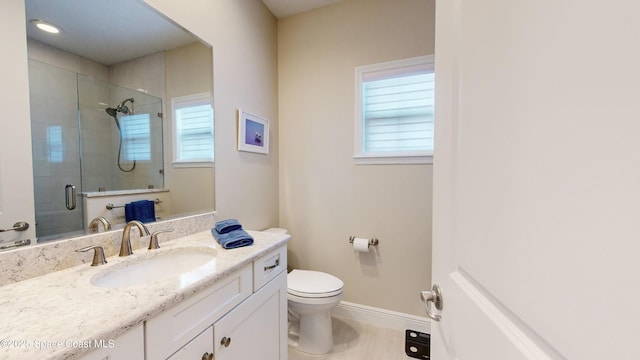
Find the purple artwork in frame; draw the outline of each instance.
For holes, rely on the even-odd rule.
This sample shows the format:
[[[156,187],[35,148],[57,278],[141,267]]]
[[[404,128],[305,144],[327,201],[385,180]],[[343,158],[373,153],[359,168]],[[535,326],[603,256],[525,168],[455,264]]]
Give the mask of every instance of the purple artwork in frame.
[[[238,110],[238,150],[243,151],[259,153],[264,154],[268,154],[269,150],[269,120],[240,110]]]

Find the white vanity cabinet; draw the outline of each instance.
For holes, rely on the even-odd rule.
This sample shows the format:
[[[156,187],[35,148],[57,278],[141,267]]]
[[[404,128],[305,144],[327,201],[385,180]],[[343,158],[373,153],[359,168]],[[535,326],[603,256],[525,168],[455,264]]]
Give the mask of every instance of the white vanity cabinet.
[[[140,324],[114,339],[89,340],[89,342],[81,343],[89,347],[94,348],[94,350],[81,357],[81,360],[104,360],[102,359],[117,360],[144,359],[144,344],[143,325]],[[81,345],[79,344],[64,344],[68,346]]]
[[[146,359],[193,359],[242,360],[250,359],[287,360],[287,349],[286,246],[282,246],[217,281],[214,285],[145,322],[144,338]]]

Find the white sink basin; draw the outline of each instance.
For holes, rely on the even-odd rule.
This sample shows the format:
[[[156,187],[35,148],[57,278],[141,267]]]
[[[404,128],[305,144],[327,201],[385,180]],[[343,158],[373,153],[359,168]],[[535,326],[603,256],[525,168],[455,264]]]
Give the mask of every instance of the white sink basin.
[[[198,247],[196,248],[179,248],[164,250],[151,251],[143,256],[139,256],[133,255],[130,261],[123,262],[109,266],[91,278],[91,283],[96,286],[107,288],[118,288],[152,283],[161,280],[169,278],[176,278],[191,271],[206,265],[210,265],[215,260],[216,252],[213,248]]]

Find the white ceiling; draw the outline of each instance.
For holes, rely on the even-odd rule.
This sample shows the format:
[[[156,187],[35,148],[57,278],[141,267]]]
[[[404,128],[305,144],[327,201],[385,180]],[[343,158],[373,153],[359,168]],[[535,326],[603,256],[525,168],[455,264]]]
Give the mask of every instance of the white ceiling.
[[[194,42],[195,38],[140,1],[132,0],[25,0],[27,28],[27,36],[36,40],[104,64],[109,65]],[[29,21],[33,19],[43,20],[61,27],[62,32],[56,35],[45,33],[37,29]]]
[[[185,45],[198,40],[193,36],[139,0],[25,0],[27,28],[27,37],[98,62],[105,65],[110,65],[157,52]],[[277,19],[339,2],[343,0],[262,0]],[[53,35],[38,30],[29,22],[34,19],[43,20],[61,27],[61,34]]]

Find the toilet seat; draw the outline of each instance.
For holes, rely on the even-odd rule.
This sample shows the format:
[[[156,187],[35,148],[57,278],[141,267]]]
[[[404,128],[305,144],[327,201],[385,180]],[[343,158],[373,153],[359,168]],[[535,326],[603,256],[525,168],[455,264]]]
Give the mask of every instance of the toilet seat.
[[[288,287],[287,292],[292,295],[303,298],[325,298],[332,297],[342,294],[344,283],[338,278],[329,274],[317,271],[301,270],[296,269],[288,274],[287,279]]]

